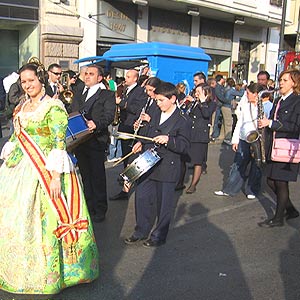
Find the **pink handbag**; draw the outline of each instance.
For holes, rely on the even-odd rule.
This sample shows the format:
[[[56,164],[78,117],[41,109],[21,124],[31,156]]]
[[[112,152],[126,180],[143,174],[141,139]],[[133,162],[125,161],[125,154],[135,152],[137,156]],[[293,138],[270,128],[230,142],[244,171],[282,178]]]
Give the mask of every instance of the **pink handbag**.
[[[296,139],[278,138],[274,137],[273,142],[271,154],[271,160],[274,161],[278,162],[295,163],[299,163],[300,161],[300,140]]]
[[[274,130],[273,137],[273,142],[271,154],[271,159],[272,161],[289,163],[299,163],[300,161],[300,140],[298,139],[279,138],[275,138],[275,132]],[[276,120],[277,116],[277,112],[279,108],[281,100],[277,103],[277,105],[274,116],[274,120]]]

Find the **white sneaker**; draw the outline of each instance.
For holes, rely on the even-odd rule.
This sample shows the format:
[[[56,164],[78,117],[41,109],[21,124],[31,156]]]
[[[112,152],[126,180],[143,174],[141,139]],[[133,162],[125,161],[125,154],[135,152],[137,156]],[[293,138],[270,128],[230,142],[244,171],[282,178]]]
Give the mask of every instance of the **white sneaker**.
[[[111,163],[109,162],[115,162],[119,160],[119,158],[113,158],[111,159],[107,159],[107,162]]]
[[[228,196],[230,195],[222,191],[215,191],[214,194],[218,196]]]
[[[252,194],[248,194],[250,195],[247,195],[247,197],[249,200],[253,200],[257,197],[256,196]]]

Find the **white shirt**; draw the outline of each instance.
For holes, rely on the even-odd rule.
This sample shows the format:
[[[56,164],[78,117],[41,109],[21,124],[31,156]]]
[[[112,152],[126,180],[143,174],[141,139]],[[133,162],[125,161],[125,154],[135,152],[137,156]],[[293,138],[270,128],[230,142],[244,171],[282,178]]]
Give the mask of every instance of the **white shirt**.
[[[173,114],[177,107],[178,106],[174,105],[174,109],[170,112],[161,112],[160,122],[159,125],[161,125],[163,123]]]
[[[255,130],[257,130],[257,116],[258,114],[257,109],[257,105],[251,104],[248,102],[243,101],[241,104],[240,109],[240,115],[233,133],[232,140],[232,144],[237,144],[239,143],[239,139],[246,141],[246,137],[249,132]],[[250,111],[251,108],[251,113]]]
[[[136,86],[137,86],[137,83],[132,84],[131,86],[127,87],[126,94],[127,96],[129,92]]]
[[[99,88],[103,89],[103,85],[105,87],[103,83],[98,83],[89,88],[87,96],[85,100],[86,101],[90,98],[96,93]],[[85,87],[82,94],[84,94],[86,91],[87,87]]]

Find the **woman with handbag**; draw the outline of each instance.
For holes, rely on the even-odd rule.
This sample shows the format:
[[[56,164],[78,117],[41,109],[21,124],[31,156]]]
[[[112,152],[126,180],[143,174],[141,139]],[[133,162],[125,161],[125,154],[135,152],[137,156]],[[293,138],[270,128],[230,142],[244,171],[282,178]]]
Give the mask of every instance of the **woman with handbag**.
[[[300,117],[300,74],[299,70],[289,69],[281,73],[279,77],[279,90],[281,97],[275,101],[273,108],[271,111],[269,119],[264,118],[258,122],[260,128],[266,127],[266,152],[267,164],[265,170],[268,185],[276,196],[277,203],[274,217],[258,224],[260,226],[270,228],[284,225],[284,216],[286,220],[298,217],[299,213],[292,203],[289,197],[289,181],[296,181],[299,169],[299,160],[296,160],[294,156],[298,156],[296,151],[287,150],[281,149],[280,155],[276,157],[274,144],[280,141],[286,149],[299,145]],[[287,155],[282,155],[286,151]]]

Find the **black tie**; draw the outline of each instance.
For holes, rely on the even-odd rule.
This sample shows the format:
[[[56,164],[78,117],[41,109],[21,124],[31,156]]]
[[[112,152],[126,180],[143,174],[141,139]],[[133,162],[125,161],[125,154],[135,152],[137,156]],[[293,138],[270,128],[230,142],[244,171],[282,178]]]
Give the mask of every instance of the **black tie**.
[[[56,95],[57,91],[57,86],[55,85],[53,85],[53,94]]]
[[[86,99],[88,94],[89,89],[87,86],[86,89],[84,93],[82,94],[81,98],[82,102],[85,102]]]

